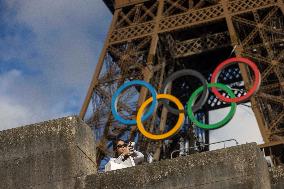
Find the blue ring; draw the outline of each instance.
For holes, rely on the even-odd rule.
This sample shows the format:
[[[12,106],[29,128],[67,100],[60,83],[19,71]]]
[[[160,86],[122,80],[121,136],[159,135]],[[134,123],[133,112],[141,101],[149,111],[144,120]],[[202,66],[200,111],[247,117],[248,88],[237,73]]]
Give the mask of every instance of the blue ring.
[[[124,124],[128,125],[132,125],[137,124],[137,121],[135,120],[126,120],[124,119],[118,114],[117,109],[117,104],[118,98],[121,92],[132,85],[141,85],[147,88],[151,93],[153,98],[153,102],[152,102],[148,112],[142,116],[142,121],[144,121],[149,118],[154,111],[156,107],[157,103],[157,93],[154,87],[150,84],[144,81],[140,80],[134,80],[132,81],[124,83],[122,86],[121,85],[118,89],[114,94],[112,97],[111,104],[111,110],[113,115],[116,120]]]

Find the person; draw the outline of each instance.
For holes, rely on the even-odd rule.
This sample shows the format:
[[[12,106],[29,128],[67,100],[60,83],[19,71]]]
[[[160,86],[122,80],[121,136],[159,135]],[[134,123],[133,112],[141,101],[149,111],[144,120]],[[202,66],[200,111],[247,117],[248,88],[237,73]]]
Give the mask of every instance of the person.
[[[105,171],[110,171],[134,166],[144,161],[144,156],[141,152],[134,150],[134,146],[132,145],[133,143],[126,144],[124,140],[118,139],[115,143],[114,145],[115,157],[110,159],[110,160],[105,166]]]

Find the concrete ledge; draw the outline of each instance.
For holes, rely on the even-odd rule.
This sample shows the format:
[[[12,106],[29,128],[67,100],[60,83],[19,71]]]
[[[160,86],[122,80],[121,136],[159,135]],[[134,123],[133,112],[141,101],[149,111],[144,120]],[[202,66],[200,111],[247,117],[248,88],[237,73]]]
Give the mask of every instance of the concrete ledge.
[[[135,167],[98,174],[90,175],[86,177],[86,184],[85,189],[120,188],[144,188],[167,189],[180,188],[199,189],[270,189],[270,182],[268,168],[262,153],[255,143],[252,144],[248,144],[204,153],[194,154],[190,156],[172,159],[145,165],[140,165]]]
[[[0,175],[1,181],[0,188],[6,189],[25,188],[74,188],[78,178],[86,176],[88,174],[96,173],[97,168],[96,163],[94,139],[91,129],[82,121],[77,117],[67,117],[58,119],[21,127],[0,132]]]
[[[270,189],[270,177],[267,165],[262,153],[255,143],[249,144],[203,153],[194,154],[190,156],[182,157],[163,161],[100,174],[96,172],[97,167],[96,163],[94,139],[91,129],[82,121],[77,117],[67,117],[0,132],[0,189],[70,189],[74,188],[78,189],[129,188],[140,188],[171,189],[178,188],[201,189]],[[274,168],[270,170],[273,189],[283,188],[283,168]]]

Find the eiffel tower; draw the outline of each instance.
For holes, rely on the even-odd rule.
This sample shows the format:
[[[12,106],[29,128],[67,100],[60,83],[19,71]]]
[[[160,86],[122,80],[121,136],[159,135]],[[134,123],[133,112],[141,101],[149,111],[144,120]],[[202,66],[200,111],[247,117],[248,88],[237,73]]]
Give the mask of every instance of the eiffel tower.
[[[259,90],[249,101],[265,144],[260,145],[266,154],[274,157],[275,163],[283,152],[284,136],[284,22],[283,18],[284,0],[102,0],[113,14],[113,18],[88,91],[79,116],[86,121],[93,129],[96,134],[98,163],[105,156],[111,154],[111,141],[116,138],[124,136],[130,140],[137,139],[139,149],[145,153],[153,152],[155,160],[169,157],[171,152],[176,149],[180,138],[188,138],[190,146],[199,142],[208,143],[208,131],[202,131],[201,141],[192,128],[172,138],[170,146],[166,141],[152,141],[139,134],[136,125],[126,126],[119,123],[114,119],[111,113],[111,98],[117,88],[127,81],[136,80],[143,80],[152,84],[159,91],[164,80],[173,72],[183,69],[195,69],[209,79],[217,64],[230,57],[244,57],[248,58],[256,63],[261,73],[262,82]],[[150,95],[146,88],[137,86],[127,89],[120,98],[118,104],[119,113],[126,118],[132,119],[136,117],[137,109]],[[224,84],[238,84],[238,95],[243,95],[253,84],[253,74],[246,64],[237,64],[230,69],[225,69],[220,76]],[[173,125],[177,117],[169,113],[165,107],[159,106],[156,113],[145,124],[145,128],[154,133],[163,132],[168,125]],[[171,87],[172,94],[185,103],[192,92],[200,83],[192,79],[177,80]],[[211,93],[206,104],[202,109],[200,115],[204,122],[208,122],[208,111],[214,110],[228,106],[217,99]]]

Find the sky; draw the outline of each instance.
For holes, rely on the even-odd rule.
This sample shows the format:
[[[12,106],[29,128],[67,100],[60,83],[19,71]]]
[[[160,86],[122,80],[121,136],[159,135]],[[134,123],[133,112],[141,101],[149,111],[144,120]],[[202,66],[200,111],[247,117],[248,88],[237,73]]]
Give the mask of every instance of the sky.
[[[2,0],[0,2],[0,122],[0,130],[4,130],[25,125],[70,115],[78,114],[83,103],[93,73],[106,36],[111,19],[111,13],[101,0]]]
[[[258,144],[263,144],[264,142],[259,129],[255,115],[250,107],[252,103],[246,103],[244,104],[239,104],[237,107],[236,112],[233,117],[231,121],[225,126],[218,129],[209,131],[209,139],[210,143],[220,142],[221,141],[234,139],[240,144],[250,143],[251,142],[255,142]],[[216,123],[222,120],[228,114],[230,107],[212,111],[209,112],[209,123]],[[219,149],[224,147],[235,146],[236,142],[232,140],[211,145],[209,148],[211,150]]]

